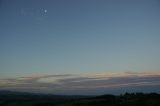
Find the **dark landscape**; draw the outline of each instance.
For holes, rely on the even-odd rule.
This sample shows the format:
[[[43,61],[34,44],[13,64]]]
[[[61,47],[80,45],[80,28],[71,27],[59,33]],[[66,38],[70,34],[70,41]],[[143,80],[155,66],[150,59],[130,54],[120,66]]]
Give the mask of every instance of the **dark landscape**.
[[[57,95],[45,94],[32,93],[18,92],[4,91],[0,91],[0,106],[160,106],[160,94],[154,93],[126,93],[122,95],[116,95],[118,96],[108,94],[99,96],[82,96],[76,95],[78,96],[72,95],[74,96]]]

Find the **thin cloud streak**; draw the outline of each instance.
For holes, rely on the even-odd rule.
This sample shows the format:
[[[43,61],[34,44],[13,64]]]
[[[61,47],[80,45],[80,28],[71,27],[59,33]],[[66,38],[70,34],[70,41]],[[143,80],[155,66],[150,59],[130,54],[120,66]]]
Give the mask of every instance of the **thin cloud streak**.
[[[34,92],[47,92],[54,93],[67,92],[73,90],[78,92],[81,90],[89,90],[87,91],[94,89],[110,89],[114,88],[133,87],[138,86],[142,87],[149,86],[160,85],[160,74],[158,73],[133,73],[123,72],[125,73],[116,73],[118,74],[112,73],[105,74],[85,75],[73,75],[69,74],[57,75],[46,75],[38,76],[24,77],[12,78],[4,79],[0,79],[0,89],[13,90],[27,91]]]

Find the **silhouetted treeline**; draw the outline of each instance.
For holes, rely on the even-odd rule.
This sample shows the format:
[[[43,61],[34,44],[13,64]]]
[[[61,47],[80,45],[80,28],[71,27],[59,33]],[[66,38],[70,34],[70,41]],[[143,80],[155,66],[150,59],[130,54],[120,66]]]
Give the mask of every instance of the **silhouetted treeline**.
[[[34,94],[27,93],[9,92],[0,92],[0,106],[160,106],[160,94],[154,93],[145,94],[143,93],[126,93],[122,95],[117,96],[113,95],[109,95],[95,96],[74,96],[52,95]]]

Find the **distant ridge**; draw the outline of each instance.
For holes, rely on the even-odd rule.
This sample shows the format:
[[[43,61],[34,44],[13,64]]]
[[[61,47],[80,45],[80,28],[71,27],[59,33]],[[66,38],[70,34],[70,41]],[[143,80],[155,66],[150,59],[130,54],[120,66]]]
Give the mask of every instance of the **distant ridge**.
[[[46,98],[51,98],[51,97],[55,99],[60,98],[60,99],[71,98],[80,98],[93,97],[93,96],[78,95],[64,95],[50,94],[38,93],[24,92],[19,91],[21,92],[16,91],[2,90],[0,90],[0,99],[4,97],[3,96],[10,98],[15,97],[13,96],[19,97],[24,96],[28,97],[41,98],[39,97],[43,98],[42,97],[45,99]]]
[[[140,93],[142,92],[136,93],[126,93],[122,95],[117,96],[115,95],[108,94],[97,96],[71,96],[63,95],[65,96],[60,95],[56,95],[50,94],[51,95],[45,94],[36,93],[18,92],[4,90],[0,90],[0,106],[160,106],[160,94],[156,93]]]
[[[34,93],[27,92],[15,91],[4,90],[0,90],[0,95],[48,95],[48,94]],[[50,95],[51,95],[51,94],[50,93]]]

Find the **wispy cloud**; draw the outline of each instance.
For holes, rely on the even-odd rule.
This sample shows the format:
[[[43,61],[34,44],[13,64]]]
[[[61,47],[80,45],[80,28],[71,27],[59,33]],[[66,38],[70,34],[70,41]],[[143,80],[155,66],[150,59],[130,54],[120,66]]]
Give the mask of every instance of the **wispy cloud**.
[[[158,73],[137,73],[126,72],[122,73],[110,73],[104,74],[106,73],[101,74],[89,75],[73,75],[69,74],[57,75],[50,75],[34,76],[24,77],[0,79],[0,89],[18,90],[27,91],[46,92],[51,92],[56,93],[67,92],[73,90],[78,92],[80,90],[89,90],[87,91],[94,89],[106,89],[119,88],[126,87],[145,86],[160,85],[160,74]]]

